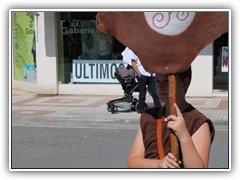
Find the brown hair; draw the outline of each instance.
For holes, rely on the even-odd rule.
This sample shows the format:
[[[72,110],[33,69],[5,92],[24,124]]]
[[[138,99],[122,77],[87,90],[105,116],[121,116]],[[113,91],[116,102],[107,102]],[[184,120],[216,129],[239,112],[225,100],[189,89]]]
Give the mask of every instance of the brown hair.
[[[186,93],[191,82],[192,76],[192,74],[191,65],[187,70],[180,73],[178,73],[176,74],[182,82],[183,82],[185,78],[189,78],[189,84],[185,92]]]
[[[192,74],[191,65],[187,70],[180,73],[175,74],[183,81],[186,77],[188,77],[191,83]]]

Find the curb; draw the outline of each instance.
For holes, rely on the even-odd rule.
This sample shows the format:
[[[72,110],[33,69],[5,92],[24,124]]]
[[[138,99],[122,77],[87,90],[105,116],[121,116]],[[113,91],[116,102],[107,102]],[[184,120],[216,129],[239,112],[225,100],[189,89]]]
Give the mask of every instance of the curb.
[[[11,125],[14,126],[29,126],[50,127],[62,127],[83,128],[101,128],[122,129],[137,129],[139,126],[139,119],[116,119],[110,120],[98,118],[85,120],[87,119],[85,118],[72,118],[52,117],[31,117],[16,116],[12,117]],[[214,126],[219,127],[219,126],[227,128],[229,127],[229,125],[228,121],[224,120],[212,120]]]
[[[98,128],[125,129],[134,129],[138,128],[139,124],[139,120],[125,120],[121,119],[117,120],[95,119],[91,119],[85,120],[87,119],[71,118],[61,118],[57,117],[52,118],[34,117],[25,117],[15,116],[17,117],[12,117],[12,126],[34,126],[55,127],[62,127],[89,128],[95,128],[100,127]]]

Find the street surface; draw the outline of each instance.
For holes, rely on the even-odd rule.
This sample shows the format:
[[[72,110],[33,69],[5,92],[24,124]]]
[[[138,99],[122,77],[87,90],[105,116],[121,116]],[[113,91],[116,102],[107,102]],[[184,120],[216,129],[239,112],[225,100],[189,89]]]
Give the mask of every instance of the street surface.
[[[51,168],[53,169],[62,168],[77,169],[88,168],[127,168],[127,162],[128,154],[134,139],[139,124],[140,114],[133,112],[117,113],[113,114],[107,111],[106,104],[109,101],[120,97],[118,96],[104,96],[98,95],[94,96],[78,95],[39,96],[35,94],[27,94],[24,92],[14,91],[12,95],[11,124],[11,135],[10,139],[11,147],[11,169]],[[233,121],[232,120],[229,113],[229,100],[227,95],[223,96],[203,97],[188,97],[187,100],[195,107],[206,116],[212,120],[216,130],[216,134],[212,146],[210,158],[209,167],[215,169],[222,168],[228,170],[229,168],[230,147],[228,134],[231,130],[229,122]],[[152,104],[152,98],[148,95],[146,101],[150,107]]]
[[[138,122],[129,126],[120,125],[114,122],[113,122],[106,126],[100,123],[90,127],[86,126],[78,127],[46,127],[37,127],[25,125],[13,125],[11,131],[12,131],[11,144],[12,151],[11,160],[12,169],[29,169],[34,168],[38,169],[42,168],[47,169],[47,168],[56,169],[60,168],[63,169],[80,169],[85,168],[90,169],[95,168],[99,168],[103,169],[108,168],[127,168],[127,157],[136,133],[138,125]],[[220,168],[227,169],[229,168],[229,154],[228,129],[226,125],[215,125],[216,132],[214,141],[212,145],[210,158],[209,167],[216,169]]]

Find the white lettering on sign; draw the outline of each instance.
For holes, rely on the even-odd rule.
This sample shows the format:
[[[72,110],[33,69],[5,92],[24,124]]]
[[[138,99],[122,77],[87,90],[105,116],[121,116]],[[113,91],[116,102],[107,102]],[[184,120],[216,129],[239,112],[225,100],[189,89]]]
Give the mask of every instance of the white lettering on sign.
[[[168,35],[171,36],[180,34],[186,30],[192,22],[194,18],[195,14],[195,12],[144,12],[145,18],[150,28],[159,33],[164,35]]]
[[[115,74],[117,68],[122,66],[126,66],[126,64],[124,64],[122,60],[73,60],[72,69],[73,82],[93,83],[118,83],[120,82],[116,79]]]

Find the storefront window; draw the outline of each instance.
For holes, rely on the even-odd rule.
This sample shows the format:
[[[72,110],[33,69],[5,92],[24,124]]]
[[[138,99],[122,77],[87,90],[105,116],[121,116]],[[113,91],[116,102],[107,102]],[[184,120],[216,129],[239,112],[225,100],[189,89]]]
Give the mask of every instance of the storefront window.
[[[80,83],[116,83],[117,81],[114,76],[114,72],[118,66],[122,66],[123,64],[121,53],[125,48],[122,44],[112,37],[101,32],[97,30],[96,25],[96,16],[97,12],[63,12],[59,14],[59,51],[59,77],[60,83],[67,84],[71,83],[75,84]]]
[[[17,80],[23,80],[31,82],[36,82],[36,57],[35,38],[34,17],[34,16],[29,13],[25,12],[12,12],[12,33],[13,45],[13,49],[14,79]]]
[[[228,72],[229,68],[228,48],[228,33],[226,33],[214,41],[214,66],[213,64],[214,80],[213,85],[215,90],[228,90]]]

